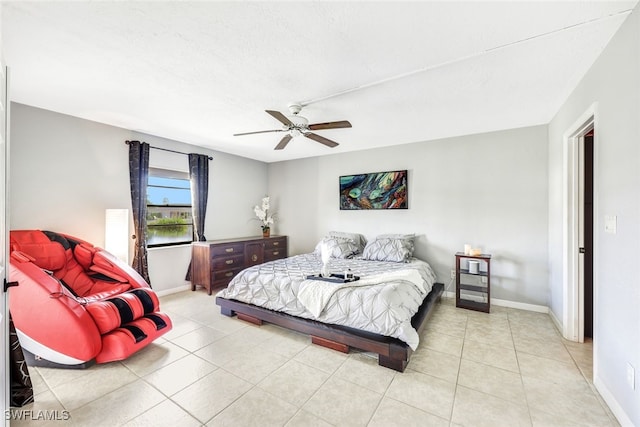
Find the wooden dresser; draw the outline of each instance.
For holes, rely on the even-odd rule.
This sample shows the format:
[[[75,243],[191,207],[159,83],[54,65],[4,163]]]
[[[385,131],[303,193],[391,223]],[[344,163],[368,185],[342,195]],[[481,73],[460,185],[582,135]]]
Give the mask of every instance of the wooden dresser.
[[[287,257],[287,236],[273,236],[268,238],[258,237],[252,237],[232,239],[226,239],[192,243],[192,283],[191,288],[193,292],[198,285],[204,287],[211,296],[212,289],[225,287],[235,275],[247,267],[278,259]]]

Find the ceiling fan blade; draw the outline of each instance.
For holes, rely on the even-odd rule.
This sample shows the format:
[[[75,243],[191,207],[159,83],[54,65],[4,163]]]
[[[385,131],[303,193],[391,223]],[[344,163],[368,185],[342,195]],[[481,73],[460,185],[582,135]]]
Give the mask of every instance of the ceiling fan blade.
[[[260,131],[241,133],[233,134],[233,136],[239,136],[255,134],[266,133],[276,132],[280,132],[284,131],[283,129],[279,129],[277,130],[270,130]]]
[[[316,134],[312,133],[305,133],[304,136],[332,148],[337,146],[340,145],[336,142],[328,139]]]
[[[282,138],[282,139],[274,149],[275,150],[280,150],[284,149],[289,142],[292,138],[293,137],[289,134]]]
[[[275,119],[288,126],[293,126],[294,124],[285,116],[280,112],[271,110],[265,110],[266,112],[275,118]]]
[[[352,126],[350,122],[348,121],[338,121],[334,122],[320,123],[315,124],[311,124],[307,127],[311,130],[333,129],[338,128],[351,128]]]

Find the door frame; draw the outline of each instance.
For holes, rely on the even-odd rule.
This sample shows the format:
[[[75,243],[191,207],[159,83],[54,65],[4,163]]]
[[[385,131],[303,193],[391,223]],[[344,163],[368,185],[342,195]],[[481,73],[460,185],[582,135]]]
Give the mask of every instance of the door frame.
[[[9,194],[9,147],[10,125],[9,80],[9,68],[5,66],[0,57],[0,84],[4,85],[3,91],[5,95],[3,101],[4,105],[3,120],[5,120],[4,143],[0,145],[0,219],[0,243],[2,247],[0,251],[0,271],[0,282],[5,283],[9,278],[9,243],[9,222],[8,218],[9,212],[8,204]],[[8,294],[4,289],[0,289],[0,313],[2,317],[0,324],[0,345],[2,345],[0,360],[2,364],[2,372],[0,372],[0,395],[2,411],[2,420],[0,426],[10,425],[5,412],[10,409],[10,359],[9,346],[10,342],[9,329],[9,317]]]
[[[583,231],[580,226],[584,213],[584,207],[581,203],[584,187],[583,176],[584,171],[581,162],[584,157],[584,135],[594,129],[593,173],[594,183],[597,183],[597,149],[598,144],[597,115],[598,104],[594,103],[583,113],[565,133],[563,139],[563,179],[563,331],[563,337],[571,341],[584,343],[584,274],[583,257],[579,253]],[[594,211],[593,222],[594,231],[593,236],[593,341],[596,344],[597,293],[596,278],[597,240],[597,185],[593,187],[593,207]]]

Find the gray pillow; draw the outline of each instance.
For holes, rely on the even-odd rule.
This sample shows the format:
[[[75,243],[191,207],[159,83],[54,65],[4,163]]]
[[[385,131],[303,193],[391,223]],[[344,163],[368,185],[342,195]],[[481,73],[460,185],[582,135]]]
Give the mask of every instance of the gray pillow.
[[[333,237],[343,239],[348,239],[355,243],[359,249],[357,253],[362,253],[366,245],[367,241],[364,235],[356,233],[352,233],[336,231],[331,231],[325,236],[329,238]]]
[[[365,248],[363,254],[363,259],[370,260],[396,262],[409,262],[413,255],[414,247],[413,239],[405,238],[395,238],[378,236],[375,240],[369,243]]]
[[[330,258],[339,258],[344,259],[351,258],[360,252],[358,246],[350,239],[334,237],[326,237],[317,244],[314,253],[321,254],[322,249],[322,244],[325,244],[330,253]]]

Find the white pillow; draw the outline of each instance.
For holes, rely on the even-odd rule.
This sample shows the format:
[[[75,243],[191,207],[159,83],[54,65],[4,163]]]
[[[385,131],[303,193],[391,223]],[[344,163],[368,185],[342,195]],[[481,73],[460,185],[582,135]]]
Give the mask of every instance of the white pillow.
[[[337,258],[344,259],[351,258],[360,252],[358,247],[351,239],[347,239],[335,237],[326,237],[318,243],[313,253],[322,254],[322,245],[324,244],[329,252],[331,258]]]
[[[370,242],[365,248],[363,252],[363,259],[368,260],[395,262],[409,262],[413,256],[414,248],[414,241],[415,235],[411,234],[404,235],[394,234],[378,235],[374,241]]]
[[[333,237],[345,239],[349,239],[355,243],[359,249],[358,253],[362,253],[366,245],[367,241],[364,235],[356,233],[352,233],[336,231],[329,231],[326,237]]]

